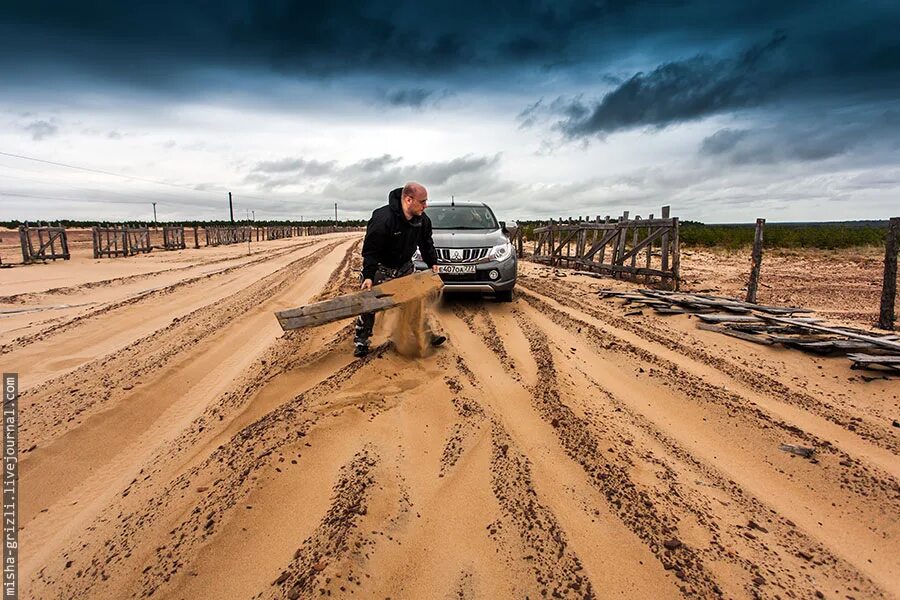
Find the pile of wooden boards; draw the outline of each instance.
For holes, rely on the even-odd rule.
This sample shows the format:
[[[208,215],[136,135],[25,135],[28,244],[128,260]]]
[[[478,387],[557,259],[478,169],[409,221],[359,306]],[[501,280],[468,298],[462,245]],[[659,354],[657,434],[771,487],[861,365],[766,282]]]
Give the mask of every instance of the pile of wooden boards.
[[[852,368],[869,368],[880,367],[900,371],[900,336],[895,334],[883,335],[859,329],[825,324],[819,319],[805,315],[815,312],[809,309],[766,305],[744,302],[724,297],[701,294],[642,289],[628,292],[605,290],[599,291],[600,297],[616,297],[630,304],[649,307],[661,314],[695,314],[700,321],[698,328],[717,332],[764,345],[778,344],[818,354],[845,354],[853,363]]]

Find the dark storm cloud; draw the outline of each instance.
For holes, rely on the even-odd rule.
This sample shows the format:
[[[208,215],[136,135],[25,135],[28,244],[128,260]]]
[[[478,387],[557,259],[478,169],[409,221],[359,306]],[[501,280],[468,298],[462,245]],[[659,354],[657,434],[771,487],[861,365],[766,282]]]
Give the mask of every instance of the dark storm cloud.
[[[656,129],[717,114],[756,108],[779,111],[792,104],[842,104],[851,106],[863,102],[893,102],[900,90],[900,43],[896,42],[896,32],[900,26],[900,4],[872,3],[859,10],[832,6],[831,18],[826,19],[822,8],[785,22],[786,28],[767,35],[757,31],[755,42],[749,43],[736,34],[735,42],[744,41],[743,49],[729,53],[704,51],[676,60],[663,61],[651,70],[634,73],[595,102],[586,102],[581,98],[562,102],[557,98],[555,110],[566,118],[556,124],[568,138],[603,136],[617,131],[635,128]],[[823,22],[842,22],[841,27],[824,27]]]
[[[725,154],[733,150],[738,143],[751,133],[747,130],[738,130],[726,128],[718,131],[702,140],[700,150],[701,154],[714,156]]]
[[[364,159],[339,167],[336,161],[322,162],[300,158],[290,158],[259,163],[244,179],[245,183],[255,185],[259,191],[271,191],[290,186],[320,187],[324,184],[334,195],[339,188],[352,197],[370,197],[374,191],[398,186],[410,180],[418,180],[431,185],[443,185],[452,180],[459,180],[473,176],[480,176],[493,170],[501,156],[479,157],[468,155],[444,161],[413,164],[403,164],[402,157],[386,154]]]
[[[300,0],[227,1],[218,3],[165,1],[150,3],[108,3],[94,0],[75,4],[43,0],[12,3],[6,10],[0,27],[9,50],[28,47],[29,52],[3,53],[11,67],[14,63],[58,61],[73,63],[89,71],[162,84],[199,67],[231,67],[252,69],[273,69],[279,72],[327,75],[354,73],[449,73],[461,68],[529,63],[552,64],[584,56],[588,34],[620,24],[639,23],[641,14],[653,15],[661,6],[642,7],[619,1],[596,3],[563,1],[459,2],[454,3],[351,1],[311,2]]]
[[[390,106],[397,107],[406,107],[416,109],[422,109],[428,107],[434,107],[440,105],[442,100],[444,100],[453,94],[446,90],[430,89],[419,87],[412,87],[389,90],[380,90],[378,93],[382,102]]]
[[[277,95],[274,83],[346,78],[348,88],[329,88],[329,92],[359,95],[394,107],[420,109],[435,105],[449,91],[522,96],[519,121],[524,128],[551,114],[566,137],[587,139],[633,128],[657,129],[714,115],[751,109],[778,112],[787,104],[891,102],[900,91],[900,5],[894,0],[875,0],[851,5],[842,0],[823,0],[814,4],[775,0],[724,2],[709,0],[626,1],[526,0],[491,2],[464,0],[455,3],[366,1],[230,0],[212,4],[197,1],[125,2],[9,2],[0,21],[0,72],[5,90],[26,89],[64,93],[84,87],[96,98],[112,87],[129,94],[165,93],[181,99],[194,93],[229,99],[248,97],[261,104]],[[536,101],[549,85],[558,86],[557,101]],[[302,106],[293,95],[286,102],[291,108]]]
[[[607,134],[618,130],[648,125],[660,127],[729,110],[758,106],[779,91],[789,77],[789,72],[776,57],[776,53],[786,40],[784,33],[777,33],[765,44],[748,49],[733,59],[714,60],[706,56],[697,56],[683,61],[666,63],[647,73],[638,73],[604,96],[602,100],[590,109],[580,102],[573,102],[565,109],[570,117],[560,126],[568,136],[575,137],[593,134]]]
[[[737,43],[748,45],[780,25],[800,38],[824,23],[839,21],[848,31],[868,22],[888,35],[896,21],[894,2],[870,2],[850,8],[844,2],[824,1],[814,6],[771,0],[751,3],[704,0],[673,0],[656,2],[547,0],[428,2],[264,0],[226,1],[213,4],[195,1],[62,3],[48,0],[9,3],[0,22],[0,61],[16,79],[40,76],[31,66],[70,67],[102,77],[142,83],[150,87],[187,89],[196,84],[190,76],[200,70],[236,69],[241,71],[326,76],[354,74],[436,78],[455,74],[464,78],[474,71],[502,73],[502,77],[483,80],[485,87],[500,87],[517,79],[516,73],[534,72],[534,68],[592,66],[599,82],[612,75],[601,69],[615,59],[637,53],[653,56],[679,55]],[[890,47],[873,49],[873,60],[894,64]],[[815,35],[807,43],[817,45]]]
[[[860,141],[861,132],[853,128],[827,129],[792,128],[780,131],[770,130],[756,131],[723,129],[702,140],[700,151],[701,155],[721,157],[733,164],[772,164],[781,162],[786,160],[808,162],[823,160],[844,154]]]
[[[307,175],[316,176],[326,174],[332,171],[336,161],[319,162],[321,161],[299,158],[285,158],[279,160],[259,162],[254,169],[255,172],[268,173],[275,173],[294,172]]]
[[[385,100],[390,104],[396,106],[408,106],[418,108],[422,106],[428,99],[434,95],[434,90],[429,90],[421,88],[412,88],[390,91],[385,94]]]
[[[39,141],[57,134],[59,130],[59,128],[56,124],[46,120],[37,120],[23,126],[23,129],[31,134],[33,140]]]
[[[723,128],[702,140],[698,151],[701,156],[738,165],[743,164],[773,164],[783,162],[811,162],[822,161],[847,154],[853,151],[868,155],[881,155],[889,162],[900,147],[900,114],[895,110],[862,112],[857,110],[852,121],[847,119],[845,111],[825,111],[814,114],[792,114],[782,117],[767,125],[754,129],[741,129]],[[872,156],[868,156],[866,160],[871,164]]]

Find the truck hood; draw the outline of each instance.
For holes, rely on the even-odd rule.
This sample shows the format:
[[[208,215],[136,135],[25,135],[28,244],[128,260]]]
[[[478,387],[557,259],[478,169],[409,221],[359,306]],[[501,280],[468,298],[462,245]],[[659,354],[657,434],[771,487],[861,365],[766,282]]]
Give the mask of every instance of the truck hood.
[[[440,230],[434,229],[432,235],[435,247],[452,248],[490,247],[504,243],[508,241],[507,237],[499,229],[495,230],[479,230],[475,231],[467,230]]]

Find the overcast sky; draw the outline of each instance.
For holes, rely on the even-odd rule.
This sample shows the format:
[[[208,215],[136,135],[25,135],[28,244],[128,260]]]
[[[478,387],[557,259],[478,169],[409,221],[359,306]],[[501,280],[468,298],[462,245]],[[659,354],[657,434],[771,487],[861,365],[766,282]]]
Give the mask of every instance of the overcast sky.
[[[341,218],[362,218],[385,202],[388,191],[413,178],[428,186],[430,199],[486,200],[502,218],[657,213],[664,203],[680,218],[717,222],[874,219],[900,215],[900,8],[898,0],[792,2],[784,0],[731,1],[457,2],[248,1],[244,2],[8,2],[0,15],[0,219],[151,219],[154,200],[161,220],[227,218],[227,190],[234,193],[236,219],[253,210],[258,218],[327,218],[337,201]]]

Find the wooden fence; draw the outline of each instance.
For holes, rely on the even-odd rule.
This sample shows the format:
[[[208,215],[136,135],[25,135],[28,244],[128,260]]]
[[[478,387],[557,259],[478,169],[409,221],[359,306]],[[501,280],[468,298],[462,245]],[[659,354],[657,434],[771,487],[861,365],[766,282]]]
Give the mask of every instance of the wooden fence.
[[[148,253],[152,251],[152,246],[150,242],[150,232],[149,227],[130,227],[122,225],[114,225],[110,226],[96,226],[92,228],[93,258],[106,258],[125,257],[141,253]]]
[[[630,220],[627,211],[617,219],[595,217],[593,221],[586,219],[551,220],[548,225],[533,229],[536,237],[533,260],[540,263],[571,268],[635,280],[640,279],[647,281],[655,278],[670,285],[672,289],[678,289],[680,280],[679,218],[669,218],[669,206],[662,209],[663,218],[641,219],[639,215]]]
[[[344,226],[307,226],[300,229],[305,231],[300,235],[310,236],[341,232],[365,231],[366,227]]]
[[[150,239],[150,231],[149,227],[129,227],[124,227],[127,244],[128,255],[134,255],[140,253],[148,253],[152,251],[152,247]]]
[[[354,226],[308,226],[286,225],[279,225],[277,226],[264,226],[254,227],[256,241],[274,240],[295,237],[302,237],[320,235],[330,233],[344,232],[365,231],[366,227]]]
[[[248,242],[252,240],[253,229],[248,226],[224,226],[222,227],[211,227],[205,228],[206,246],[214,246]]]
[[[93,253],[93,258],[109,257],[128,256],[127,245],[127,237],[123,227],[115,225],[110,227],[93,226],[92,231]]]
[[[265,240],[272,240],[293,237],[296,228],[291,226],[266,226],[263,230]]]
[[[180,226],[163,226],[163,249],[168,250],[184,249],[186,248],[184,227]]]
[[[299,236],[312,236],[340,232],[364,231],[365,227],[343,226],[308,226],[286,225],[258,227],[247,225],[213,226],[204,228],[205,246],[214,246],[249,242],[254,239],[274,240]],[[124,257],[151,252],[154,247],[151,243],[151,232],[149,227],[130,227],[126,225],[116,224],[91,227],[94,259]],[[65,228],[58,226],[35,227],[25,224],[19,227],[19,233],[24,264],[49,260],[70,260],[67,234]],[[167,250],[187,249],[186,231],[184,226],[163,226],[163,245],[155,247]],[[201,248],[200,226],[193,226],[193,248]]]
[[[59,226],[31,227],[26,224],[19,226],[20,240],[24,265],[40,261],[53,260],[70,260],[67,237],[65,228]]]

